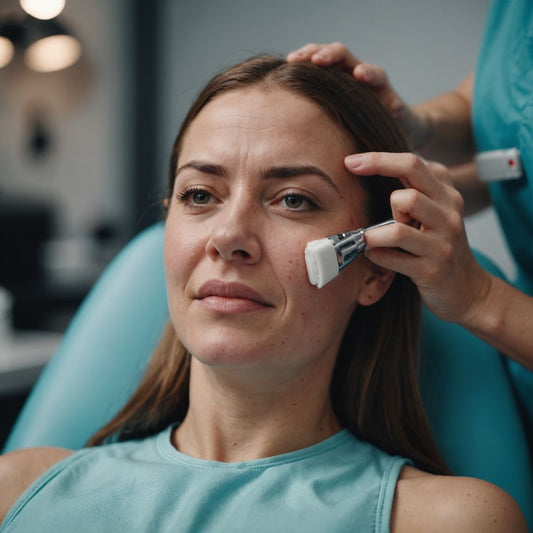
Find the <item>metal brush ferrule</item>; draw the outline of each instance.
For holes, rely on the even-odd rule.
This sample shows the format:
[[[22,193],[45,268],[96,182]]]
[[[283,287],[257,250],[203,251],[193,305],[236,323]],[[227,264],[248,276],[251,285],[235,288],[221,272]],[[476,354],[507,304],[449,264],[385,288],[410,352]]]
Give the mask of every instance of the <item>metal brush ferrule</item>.
[[[339,271],[340,271],[363,253],[366,248],[365,232],[369,230],[395,223],[394,218],[386,221],[369,227],[337,234],[329,237],[329,239],[333,241],[339,267]]]
[[[364,238],[364,229],[358,229],[360,230],[351,231],[334,235],[329,237],[333,241],[339,267],[339,271],[341,270],[359,256],[364,250],[366,246],[366,242]]]

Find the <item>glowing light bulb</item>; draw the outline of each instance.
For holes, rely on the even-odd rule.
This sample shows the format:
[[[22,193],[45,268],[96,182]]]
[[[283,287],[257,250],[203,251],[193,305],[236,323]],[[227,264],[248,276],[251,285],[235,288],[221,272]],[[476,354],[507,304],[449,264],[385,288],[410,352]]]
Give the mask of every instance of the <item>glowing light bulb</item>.
[[[60,14],[63,9],[65,4],[65,0],[20,0],[20,5],[27,13],[36,18],[44,20],[52,19]]]
[[[79,58],[81,54],[81,45],[74,37],[67,35],[53,35],[39,40],[27,48],[25,55],[26,64],[32,69],[39,72],[50,72],[60,70],[68,67],[76,62]]]
[[[14,54],[14,46],[10,39],[6,37],[0,36],[0,68],[2,68],[9,64]]]

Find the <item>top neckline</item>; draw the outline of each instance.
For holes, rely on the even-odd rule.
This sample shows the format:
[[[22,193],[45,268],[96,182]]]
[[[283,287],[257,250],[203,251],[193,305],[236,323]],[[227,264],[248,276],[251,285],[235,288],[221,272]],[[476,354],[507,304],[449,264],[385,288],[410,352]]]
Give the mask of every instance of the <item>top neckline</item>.
[[[172,424],[165,430],[160,433],[156,438],[156,446],[160,454],[173,463],[177,463],[186,464],[192,467],[201,468],[225,470],[239,470],[252,468],[261,469],[297,462],[323,453],[340,446],[349,440],[354,438],[350,431],[346,428],[319,442],[304,448],[278,455],[262,458],[237,462],[226,462],[196,458],[185,454],[176,449],[171,442],[172,431],[180,424]]]

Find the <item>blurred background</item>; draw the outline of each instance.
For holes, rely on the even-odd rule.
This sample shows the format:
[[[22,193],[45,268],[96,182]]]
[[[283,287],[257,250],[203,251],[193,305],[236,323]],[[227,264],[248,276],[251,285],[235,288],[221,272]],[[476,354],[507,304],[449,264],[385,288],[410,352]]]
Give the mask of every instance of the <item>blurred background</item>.
[[[474,67],[489,0],[329,0],[90,0],[0,0],[0,288],[0,444],[37,376],[56,347],[75,310],[106,265],[130,238],[161,218],[160,200],[164,196],[168,157],[178,126],[194,96],[214,72],[252,54],[263,52],[284,54],[308,42],[342,41],[361,58],[384,66],[398,91],[412,104],[454,87]],[[515,269],[491,209],[466,220],[471,244],[491,257],[512,278]]]

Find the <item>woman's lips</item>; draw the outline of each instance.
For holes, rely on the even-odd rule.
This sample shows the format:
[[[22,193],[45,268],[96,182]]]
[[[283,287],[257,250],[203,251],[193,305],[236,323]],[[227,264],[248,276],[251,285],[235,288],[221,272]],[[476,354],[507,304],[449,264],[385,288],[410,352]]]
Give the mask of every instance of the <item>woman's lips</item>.
[[[264,309],[272,306],[258,292],[244,284],[237,282],[225,282],[218,280],[210,280],[202,285],[196,296],[196,300],[211,310],[223,313],[234,314],[249,312]]]

